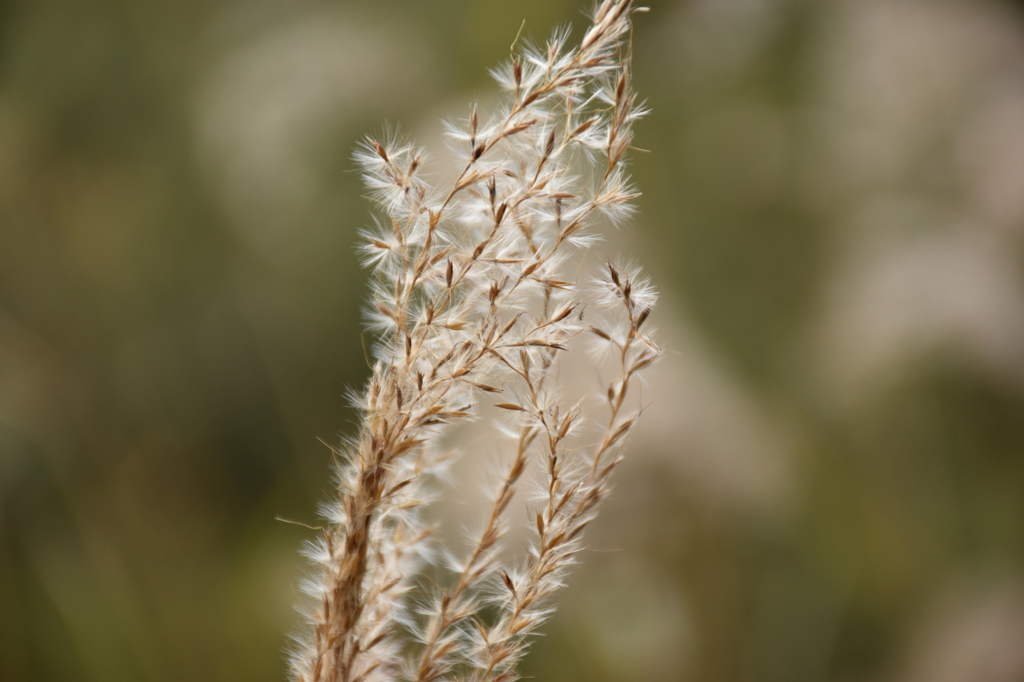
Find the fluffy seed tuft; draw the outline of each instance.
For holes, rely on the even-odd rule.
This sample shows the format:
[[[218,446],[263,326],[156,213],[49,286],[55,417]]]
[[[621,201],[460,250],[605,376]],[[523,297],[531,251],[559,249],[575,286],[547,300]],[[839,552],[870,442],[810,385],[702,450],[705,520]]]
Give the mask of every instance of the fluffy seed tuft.
[[[493,73],[506,98],[489,116],[472,107],[463,121],[448,124],[448,135],[462,170],[448,187],[432,187],[422,176],[426,153],[392,135],[366,140],[354,153],[380,216],[363,235],[362,262],[374,270],[366,322],[377,335],[373,373],[364,392],[352,398],[363,414],[358,437],[336,452],[338,496],[321,510],[328,525],[304,550],[318,573],[301,587],[310,596],[309,631],[296,642],[291,665],[296,682],[450,682],[512,682],[531,635],[552,613],[552,601],[581,549],[581,534],[594,518],[640,410],[626,396],[640,373],[661,355],[644,326],[657,296],[635,267],[608,262],[589,287],[577,286],[582,251],[600,237],[591,230],[600,215],[617,225],[629,219],[637,195],[624,168],[634,122],[645,113],[632,92],[627,37],[633,8],[631,0],[602,0],[579,47],[568,47],[568,31],[557,32],[545,45],[525,49]],[[497,468],[489,509],[462,552],[434,546],[422,510],[436,495],[450,457],[436,448],[440,433],[494,407],[502,415],[496,430],[510,437],[512,454]],[[584,331],[596,336],[617,372],[602,388],[603,411],[567,401],[554,381],[560,360]],[[523,484],[534,490],[529,516],[533,542],[520,564],[504,566],[500,552],[508,507]],[[420,589],[416,576],[428,560],[449,577],[432,592]]]

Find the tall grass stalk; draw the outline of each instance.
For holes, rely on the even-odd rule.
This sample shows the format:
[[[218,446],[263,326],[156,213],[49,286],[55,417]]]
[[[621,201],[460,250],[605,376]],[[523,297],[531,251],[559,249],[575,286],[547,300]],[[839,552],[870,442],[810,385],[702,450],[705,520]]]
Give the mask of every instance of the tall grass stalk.
[[[641,408],[627,396],[639,373],[661,354],[643,327],[657,296],[634,269],[608,261],[586,286],[577,281],[583,251],[598,239],[591,229],[601,214],[617,225],[631,215],[630,201],[637,196],[624,167],[633,122],[643,114],[631,87],[628,40],[632,0],[603,0],[580,44],[569,48],[567,32],[556,33],[543,47],[522,50],[493,74],[505,93],[502,105],[485,117],[472,107],[465,121],[448,129],[462,169],[450,186],[433,187],[423,178],[424,152],[396,139],[367,139],[355,154],[380,211],[376,226],[367,233],[363,253],[373,272],[369,327],[379,335],[372,376],[357,400],[363,419],[357,436],[337,450],[337,497],[322,510],[329,525],[307,551],[318,573],[304,588],[312,598],[308,629],[293,654],[293,678],[302,682],[436,681],[503,682],[513,681],[529,637],[552,612],[552,599],[581,548],[581,533],[595,516]],[[515,446],[495,488],[489,512],[463,554],[435,547],[422,510],[436,495],[436,475],[446,459],[437,443],[445,428],[475,418],[489,403],[505,413],[497,429],[510,435]],[[614,359],[615,375],[602,388],[603,408],[567,401],[554,382],[560,358],[585,332]],[[538,493],[530,506],[531,546],[521,562],[504,566],[498,551],[506,529],[505,515],[518,487],[534,476]],[[450,570],[449,582],[426,591],[417,580],[427,560]]]

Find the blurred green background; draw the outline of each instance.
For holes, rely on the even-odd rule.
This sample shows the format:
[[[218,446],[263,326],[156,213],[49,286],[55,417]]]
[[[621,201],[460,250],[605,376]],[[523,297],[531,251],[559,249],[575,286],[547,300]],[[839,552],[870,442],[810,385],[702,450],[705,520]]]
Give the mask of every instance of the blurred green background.
[[[754,682],[1019,682],[1024,679],[1024,4],[993,0],[653,0],[635,29],[635,83],[654,111],[638,128],[635,178],[644,193],[635,225],[608,245],[640,258],[665,295],[657,324],[670,354],[649,382],[650,408],[583,561],[523,672],[539,680]],[[355,257],[356,230],[371,219],[349,153],[361,135],[395,123],[443,156],[437,119],[464,115],[468,103],[495,95],[486,70],[503,59],[524,18],[526,35],[542,38],[558,23],[583,24],[578,0],[5,0],[0,3],[0,681],[283,680],[297,582],[306,568],[295,550],[311,533],[274,516],[315,523],[315,504],[329,493],[327,443],[354,429],[343,391],[367,377],[360,333],[365,276]]]

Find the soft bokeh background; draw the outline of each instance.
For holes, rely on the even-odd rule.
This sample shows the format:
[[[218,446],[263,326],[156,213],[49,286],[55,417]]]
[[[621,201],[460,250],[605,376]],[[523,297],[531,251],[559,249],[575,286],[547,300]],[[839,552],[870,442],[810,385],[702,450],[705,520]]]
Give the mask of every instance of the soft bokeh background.
[[[634,160],[642,215],[606,248],[639,256],[665,294],[657,323],[669,355],[649,381],[650,408],[585,558],[524,671],[538,680],[756,682],[1019,682],[1024,679],[1024,3],[990,0],[654,0],[635,30],[635,81],[654,111],[639,127]],[[365,280],[352,247],[369,216],[349,154],[357,139],[389,120],[432,146],[439,142],[438,117],[463,115],[469,102],[494,97],[485,69],[504,59],[524,17],[526,34],[543,38],[556,23],[582,24],[577,0],[6,0],[0,3],[0,681],[284,680],[286,635],[297,623],[291,606],[304,565],[295,551],[310,530],[274,521],[276,516],[314,523],[315,503],[329,492],[327,443],[354,428],[342,391],[367,377],[358,321]]]

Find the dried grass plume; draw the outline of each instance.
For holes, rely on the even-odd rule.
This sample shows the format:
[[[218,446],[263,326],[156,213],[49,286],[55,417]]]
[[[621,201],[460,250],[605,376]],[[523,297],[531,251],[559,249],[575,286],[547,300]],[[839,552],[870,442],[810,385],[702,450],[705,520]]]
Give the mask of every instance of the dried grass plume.
[[[373,272],[369,325],[378,335],[372,378],[357,400],[363,417],[358,435],[338,450],[337,496],[322,510],[329,524],[307,551],[317,575],[304,586],[311,599],[308,629],[292,654],[293,678],[300,682],[450,681],[511,682],[529,637],[551,613],[552,600],[581,547],[581,533],[595,516],[640,410],[633,387],[639,373],[661,355],[644,327],[657,296],[635,269],[607,261],[588,283],[578,281],[583,251],[597,239],[592,229],[600,215],[616,225],[628,219],[636,195],[624,166],[633,122],[643,114],[632,89],[629,67],[630,0],[603,0],[580,44],[571,48],[563,31],[537,49],[524,49],[493,74],[505,93],[502,105],[485,117],[472,107],[465,122],[448,130],[462,170],[448,187],[432,187],[422,176],[424,152],[395,139],[368,139],[355,154],[380,213],[375,227],[366,234],[362,253]],[[475,418],[491,404],[506,416],[496,427],[514,443],[493,495],[490,511],[463,554],[435,546],[422,512],[437,493],[436,474],[445,461],[437,442],[445,428]],[[615,372],[602,388],[600,402],[568,400],[554,383],[560,356],[578,345],[580,335],[590,336]],[[526,556],[516,565],[503,565],[497,553],[505,530],[505,513],[517,489],[533,477],[537,492],[530,508],[533,540]],[[449,577],[442,587],[425,588],[420,573],[426,561],[436,561]]]

